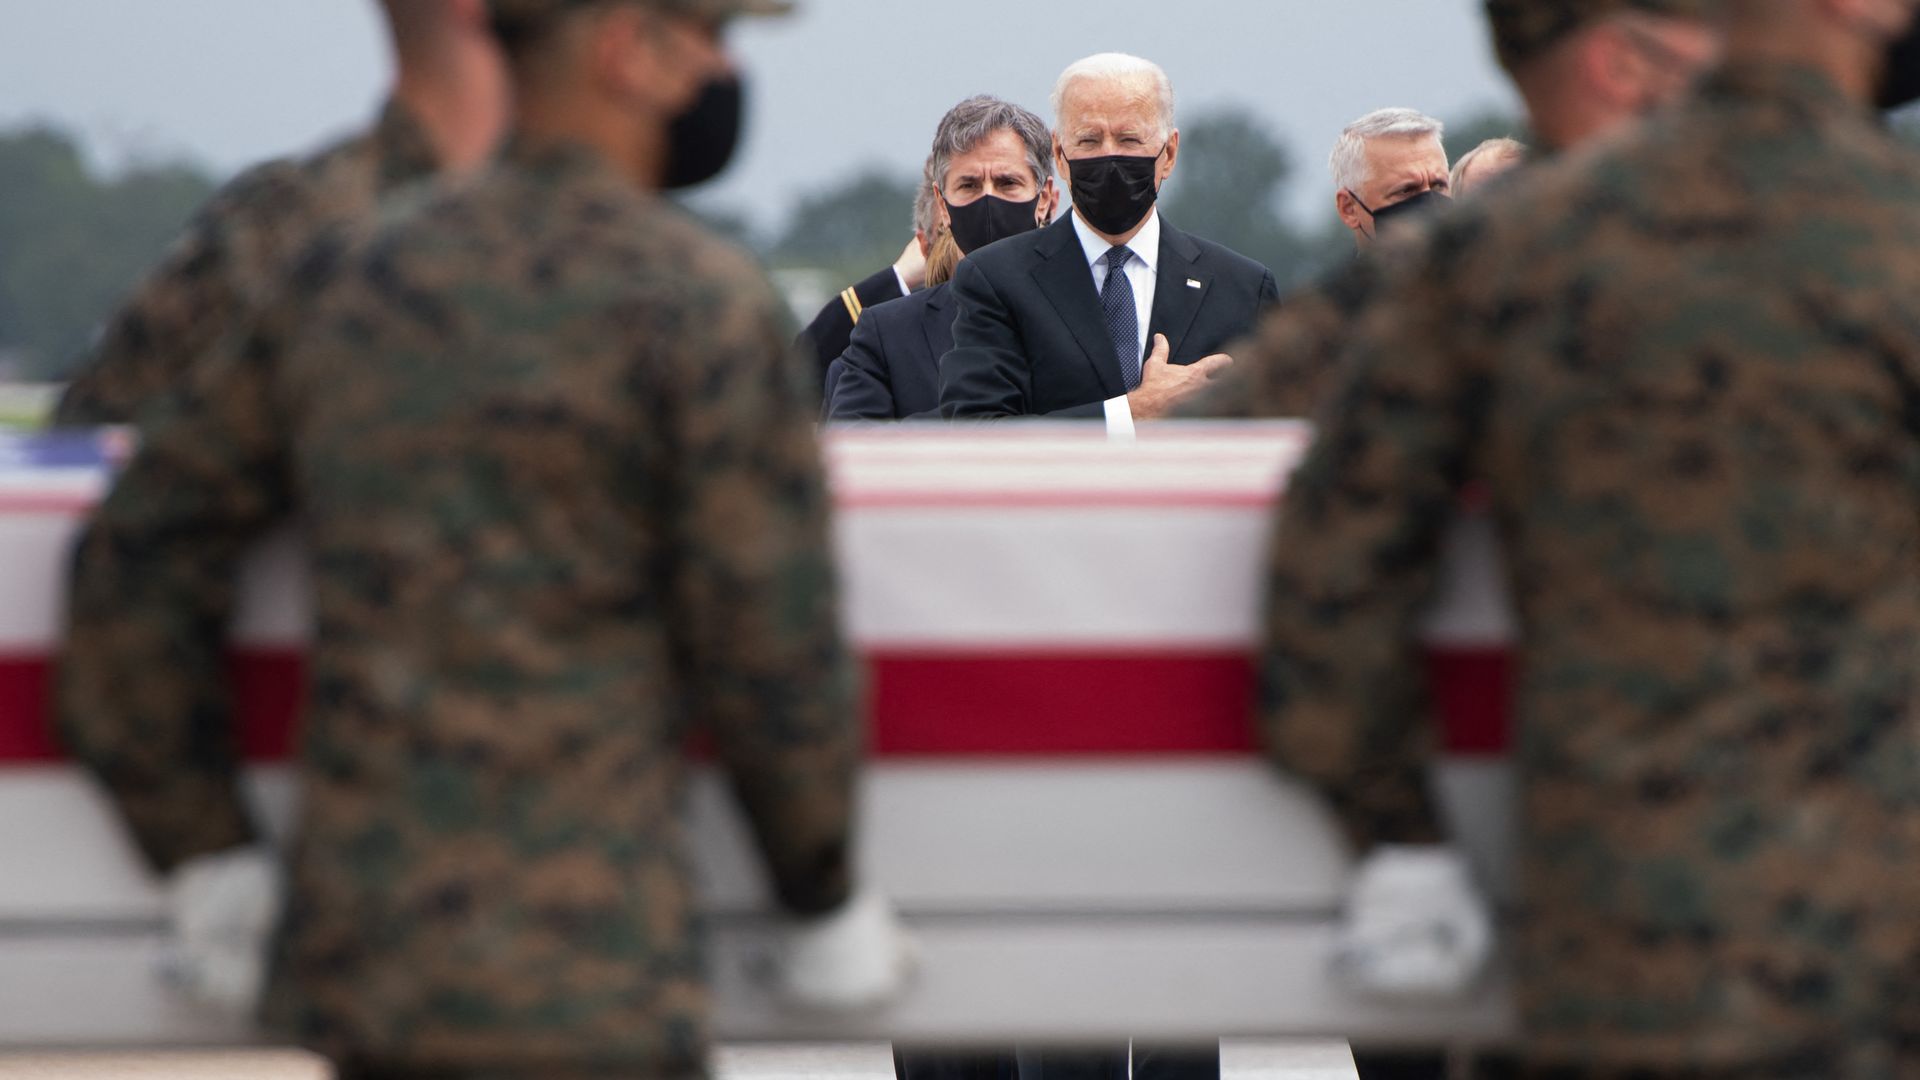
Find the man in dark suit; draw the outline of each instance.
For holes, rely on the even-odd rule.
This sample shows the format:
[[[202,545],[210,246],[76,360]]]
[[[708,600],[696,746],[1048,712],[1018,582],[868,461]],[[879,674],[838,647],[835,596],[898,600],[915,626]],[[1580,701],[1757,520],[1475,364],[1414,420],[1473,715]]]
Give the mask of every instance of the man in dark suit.
[[[1051,166],[1051,137],[1043,120],[1031,111],[983,94],[963,101],[941,119],[926,168],[926,185],[933,191],[939,231],[947,232],[963,257],[1002,239],[1036,230],[1050,220],[1058,202]],[[850,345],[830,370],[828,416],[832,420],[889,420],[937,416],[939,404],[939,358],[952,348],[954,311],[946,282],[930,282],[928,289],[868,313],[852,333]]]
[[[1279,297],[1274,278],[1265,267],[1214,243],[1183,233],[1161,218],[1155,206],[1158,191],[1174,170],[1180,149],[1170,81],[1158,66],[1136,57],[1105,53],[1076,63],[1063,73],[1053,93],[1055,164],[1070,183],[1075,212],[1047,229],[998,244],[962,262],[952,286],[956,315],[953,350],[941,360],[941,412],[950,419],[1031,416],[1106,418],[1111,431],[1130,431],[1133,421],[1161,417],[1232,361],[1219,350],[1251,329],[1259,314]]]

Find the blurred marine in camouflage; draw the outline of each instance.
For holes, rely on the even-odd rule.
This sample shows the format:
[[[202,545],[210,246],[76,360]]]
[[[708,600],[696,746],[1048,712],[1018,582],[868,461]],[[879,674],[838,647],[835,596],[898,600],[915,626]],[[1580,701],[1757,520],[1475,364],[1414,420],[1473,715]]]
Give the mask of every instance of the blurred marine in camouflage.
[[[197,376],[176,415],[160,420],[80,544],[59,697],[63,733],[106,784],[154,866],[181,874],[250,842],[217,660],[220,627],[204,617],[246,542],[274,521],[298,516],[313,554],[316,622],[301,774],[304,802],[267,1004],[268,1020],[359,1075],[687,1077],[702,1072],[708,1007],[681,812],[688,730],[707,729],[759,840],[779,902],[804,920],[790,937],[785,988],[813,1004],[865,1004],[899,985],[906,951],[883,902],[854,892],[850,832],[860,739],[847,655],[838,627],[823,481],[811,424],[819,405],[789,349],[793,329],[762,270],[649,191],[703,181],[731,156],[741,100],[719,37],[729,15],[784,9],[777,0],[499,0],[494,16],[519,89],[516,140],[486,177],[404,215],[360,246],[323,241],[243,344]]]
[[[1537,167],[1499,196],[1436,221],[1424,255],[1393,267],[1346,354],[1314,448],[1293,481],[1275,543],[1263,675],[1264,733],[1277,760],[1320,786],[1361,849],[1434,843],[1442,832],[1429,796],[1414,649],[1441,534],[1463,482],[1485,482],[1504,538],[1522,628],[1517,732],[1522,917],[1516,951],[1525,1071],[1540,1075],[1892,1078],[1920,1075],[1920,554],[1920,162],[1870,111],[1877,76],[1914,13],[1915,0],[1729,0],[1729,63],[1686,105],[1612,144]]]
[[[1520,92],[1540,149],[1548,157],[1624,130],[1654,108],[1677,98],[1718,55],[1719,35],[1711,16],[1722,0],[1487,0],[1485,5],[1496,52]],[[1260,323],[1252,340],[1236,348],[1237,363],[1183,411],[1184,415],[1215,418],[1310,417],[1330,385],[1336,360],[1389,264],[1408,257],[1402,244],[1387,243],[1371,256],[1356,258],[1292,297]]]
[[[302,253],[323,232],[334,226],[370,223],[380,200],[396,190],[431,179],[441,172],[466,173],[490,157],[506,122],[509,92],[504,64],[486,25],[485,0],[382,0],[397,59],[396,85],[374,128],[307,159],[270,162],[242,174],[214,197],[169,254],[106,325],[101,344],[73,378],[55,413],[54,423],[66,425],[131,423],[153,402],[184,385],[190,372],[214,353],[224,338],[245,328],[282,287]]]

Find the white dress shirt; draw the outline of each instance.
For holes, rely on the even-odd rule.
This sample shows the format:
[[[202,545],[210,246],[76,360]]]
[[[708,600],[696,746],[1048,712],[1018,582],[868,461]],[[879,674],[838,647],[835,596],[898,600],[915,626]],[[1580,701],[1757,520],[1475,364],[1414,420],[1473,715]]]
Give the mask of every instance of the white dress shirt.
[[[1155,207],[1140,230],[1126,245],[1133,254],[1123,268],[1133,293],[1138,323],[1137,338],[1140,358],[1146,357],[1149,331],[1157,285],[1157,269],[1161,232],[1161,224]],[[1096,297],[1102,293],[1106,284],[1107,268],[1104,261],[1113,245],[1095,231],[1075,212],[1072,221],[1093,278]],[[1130,438],[1134,435],[1133,417],[1125,394],[1105,402],[1108,435],[1118,438]]]

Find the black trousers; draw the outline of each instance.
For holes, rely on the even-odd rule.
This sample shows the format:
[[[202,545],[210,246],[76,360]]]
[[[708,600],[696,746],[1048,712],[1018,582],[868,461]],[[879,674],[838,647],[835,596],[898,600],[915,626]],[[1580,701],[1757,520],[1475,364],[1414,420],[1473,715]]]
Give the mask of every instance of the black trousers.
[[[896,1076],[901,1080],[1126,1080],[1129,1075],[1129,1049],[1124,1045],[1116,1047],[1045,1048],[1025,1047],[966,1051],[895,1049]],[[1172,1047],[1134,1043],[1131,1058],[1131,1074],[1134,1080],[1219,1080],[1218,1045]]]

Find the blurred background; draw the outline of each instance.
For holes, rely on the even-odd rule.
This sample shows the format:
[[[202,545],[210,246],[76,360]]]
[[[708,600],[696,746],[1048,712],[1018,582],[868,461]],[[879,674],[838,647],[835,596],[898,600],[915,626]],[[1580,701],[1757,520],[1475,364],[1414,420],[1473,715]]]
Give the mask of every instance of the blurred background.
[[[1062,5],[990,0],[948,6],[884,0],[804,0],[796,18],[745,21],[732,32],[733,48],[752,81],[751,125],[743,155],[729,175],[691,200],[693,209],[758,252],[773,267],[797,310],[810,311],[844,286],[892,262],[911,235],[910,203],[936,120],[965,95],[993,92],[1048,116],[1051,81],[1069,62],[1096,51],[1130,51],[1161,62],[1175,81],[1183,143],[1182,165],[1164,197],[1170,219],[1269,264],[1284,288],[1352,250],[1334,218],[1324,159],[1344,123],[1376,107],[1403,104],[1445,119],[1452,156],[1493,135],[1518,134],[1516,101],[1487,48],[1477,0],[1379,0],[1365,5],[1314,0],[1077,0]],[[387,87],[389,68],[371,0],[64,0],[57,4],[10,4],[0,16],[0,382],[57,382],[82,355],[101,320],[205,198],[236,171],[261,160],[309,151],[366,123]]]

